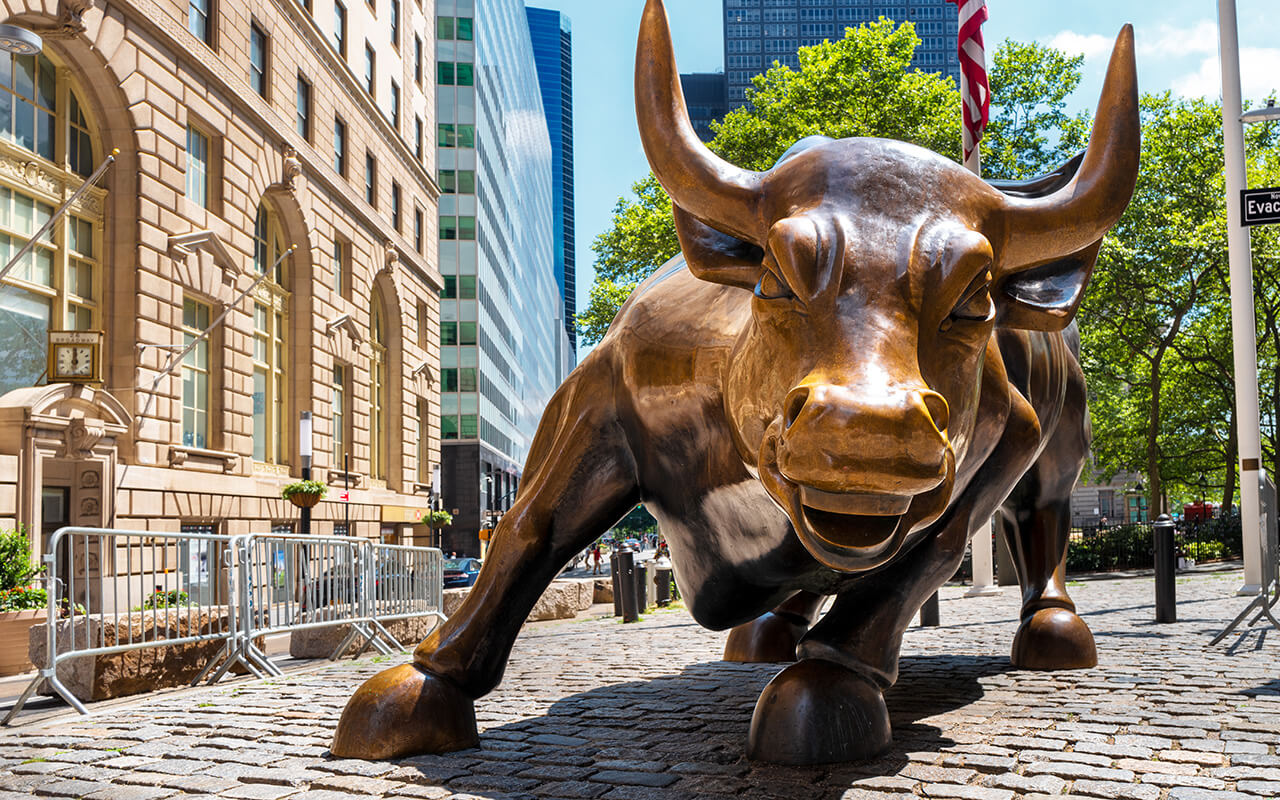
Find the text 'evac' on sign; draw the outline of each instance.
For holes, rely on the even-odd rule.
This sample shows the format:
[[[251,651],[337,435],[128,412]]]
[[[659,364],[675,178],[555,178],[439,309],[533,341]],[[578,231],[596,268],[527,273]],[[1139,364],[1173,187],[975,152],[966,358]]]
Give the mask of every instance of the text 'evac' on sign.
[[[1262,189],[1243,190],[1241,194],[1242,212],[1242,225],[1247,226],[1280,223],[1280,188],[1260,188]]]

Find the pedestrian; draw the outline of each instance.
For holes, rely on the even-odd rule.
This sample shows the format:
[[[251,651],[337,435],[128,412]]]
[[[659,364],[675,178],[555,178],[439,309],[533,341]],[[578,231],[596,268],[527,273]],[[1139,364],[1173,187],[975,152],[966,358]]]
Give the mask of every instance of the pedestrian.
[[[596,543],[593,547],[591,555],[593,563],[593,575],[601,574],[601,567],[602,555],[599,543]]]

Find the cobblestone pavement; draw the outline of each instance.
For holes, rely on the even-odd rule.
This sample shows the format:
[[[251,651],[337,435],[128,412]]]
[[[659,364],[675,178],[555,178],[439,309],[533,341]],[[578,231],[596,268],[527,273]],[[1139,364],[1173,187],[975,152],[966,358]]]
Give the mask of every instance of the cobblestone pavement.
[[[1246,602],[1230,595],[1240,582],[1239,572],[1179,579],[1179,624],[1155,626],[1152,579],[1095,580],[1073,585],[1072,593],[1097,637],[1101,663],[1095,670],[1053,674],[1012,671],[1006,659],[1017,616],[1016,590],[994,598],[963,599],[959,588],[944,589],[941,629],[912,629],[906,637],[899,683],[887,696],[895,731],[895,749],[875,762],[833,767],[787,768],[750,763],[742,756],[754,700],[777,666],[724,664],[718,660],[726,634],[702,630],[682,610],[661,611],[630,627],[602,618],[531,626],[521,637],[501,688],[477,704],[483,745],[465,752],[376,763],[332,759],[325,750],[344,701],[361,680],[389,663],[384,656],[342,663],[312,673],[146,700],[97,715],[0,731],[0,800],[29,800],[32,796],[127,800],[222,798],[337,800],[341,798],[785,798],[789,800],[929,797],[983,800],[1064,796],[1129,800],[1256,800],[1280,796],[1280,671],[1277,667],[1280,634],[1239,636],[1211,649],[1207,642]]]

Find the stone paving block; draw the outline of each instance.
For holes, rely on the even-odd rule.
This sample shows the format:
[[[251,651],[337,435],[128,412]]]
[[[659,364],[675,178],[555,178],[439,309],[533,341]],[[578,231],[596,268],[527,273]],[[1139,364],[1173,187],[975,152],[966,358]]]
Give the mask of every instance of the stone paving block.
[[[1206,790],[1190,787],[1176,787],[1169,790],[1166,800],[1257,800],[1254,796],[1234,791],[1222,791]]]
[[[944,784],[926,784],[922,787],[925,797],[942,798],[958,798],[962,800],[1014,800],[1014,791],[977,786]]]
[[[310,782],[309,787],[315,789],[326,789],[336,791],[344,791],[350,794],[367,795],[383,795],[398,789],[403,784],[393,781],[354,775],[342,775],[340,776],[326,776]]]
[[[1014,773],[1003,773],[985,778],[982,783],[993,788],[1007,789],[1024,794],[1060,794],[1067,785],[1066,781],[1056,776],[1046,775],[1027,776]]]
[[[60,796],[81,797],[101,789],[100,785],[93,782],[73,780],[51,779],[43,778],[31,787],[34,794],[41,796]]]
[[[1130,782],[1134,780],[1135,775],[1132,771],[1121,769],[1105,768],[1094,765],[1065,761],[1036,761],[1026,765],[1023,770],[1025,775],[1038,775],[1047,774],[1066,779],[1092,779]]]
[[[261,784],[249,784],[235,786],[220,793],[221,796],[229,798],[238,798],[244,800],[278,800],[298,794],[300,790],[290,787],[284,787]]]
[[[619,785],[635,785],[661,788],[676,782],[681,776],[671,774],[617,770],[602,770],[592,775],[590,779],[594,781]]]
[[[1103,798],[1107,800],[1159,800],[1161,793],[1160,787],[1154,785],[1088,780],[1078,780],[1073,782],[1071,789],[1072,793],[1084,796]]]
[[[116,785],[103,788],[97,791],[84,796],[84,800],[162,800],[176,796],[178,792],[172,789],[159,787],[125,786]]]
[[[541,796],[549,796],[561,798],[585,798],[589,800],[594,800],[609,791],[609,785],[582,780],[571,780],[569,781],[553,781],[537,786],[537,794]]]

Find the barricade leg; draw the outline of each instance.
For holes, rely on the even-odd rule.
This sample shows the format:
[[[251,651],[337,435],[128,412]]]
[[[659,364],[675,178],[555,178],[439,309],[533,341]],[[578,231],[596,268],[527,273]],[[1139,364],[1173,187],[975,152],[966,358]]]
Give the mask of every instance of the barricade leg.
[[[42,674],[31,681],[24,690],[2,720],[0,720],[0,726],[6,726],[22,709],[41,683],[46,679]]]

